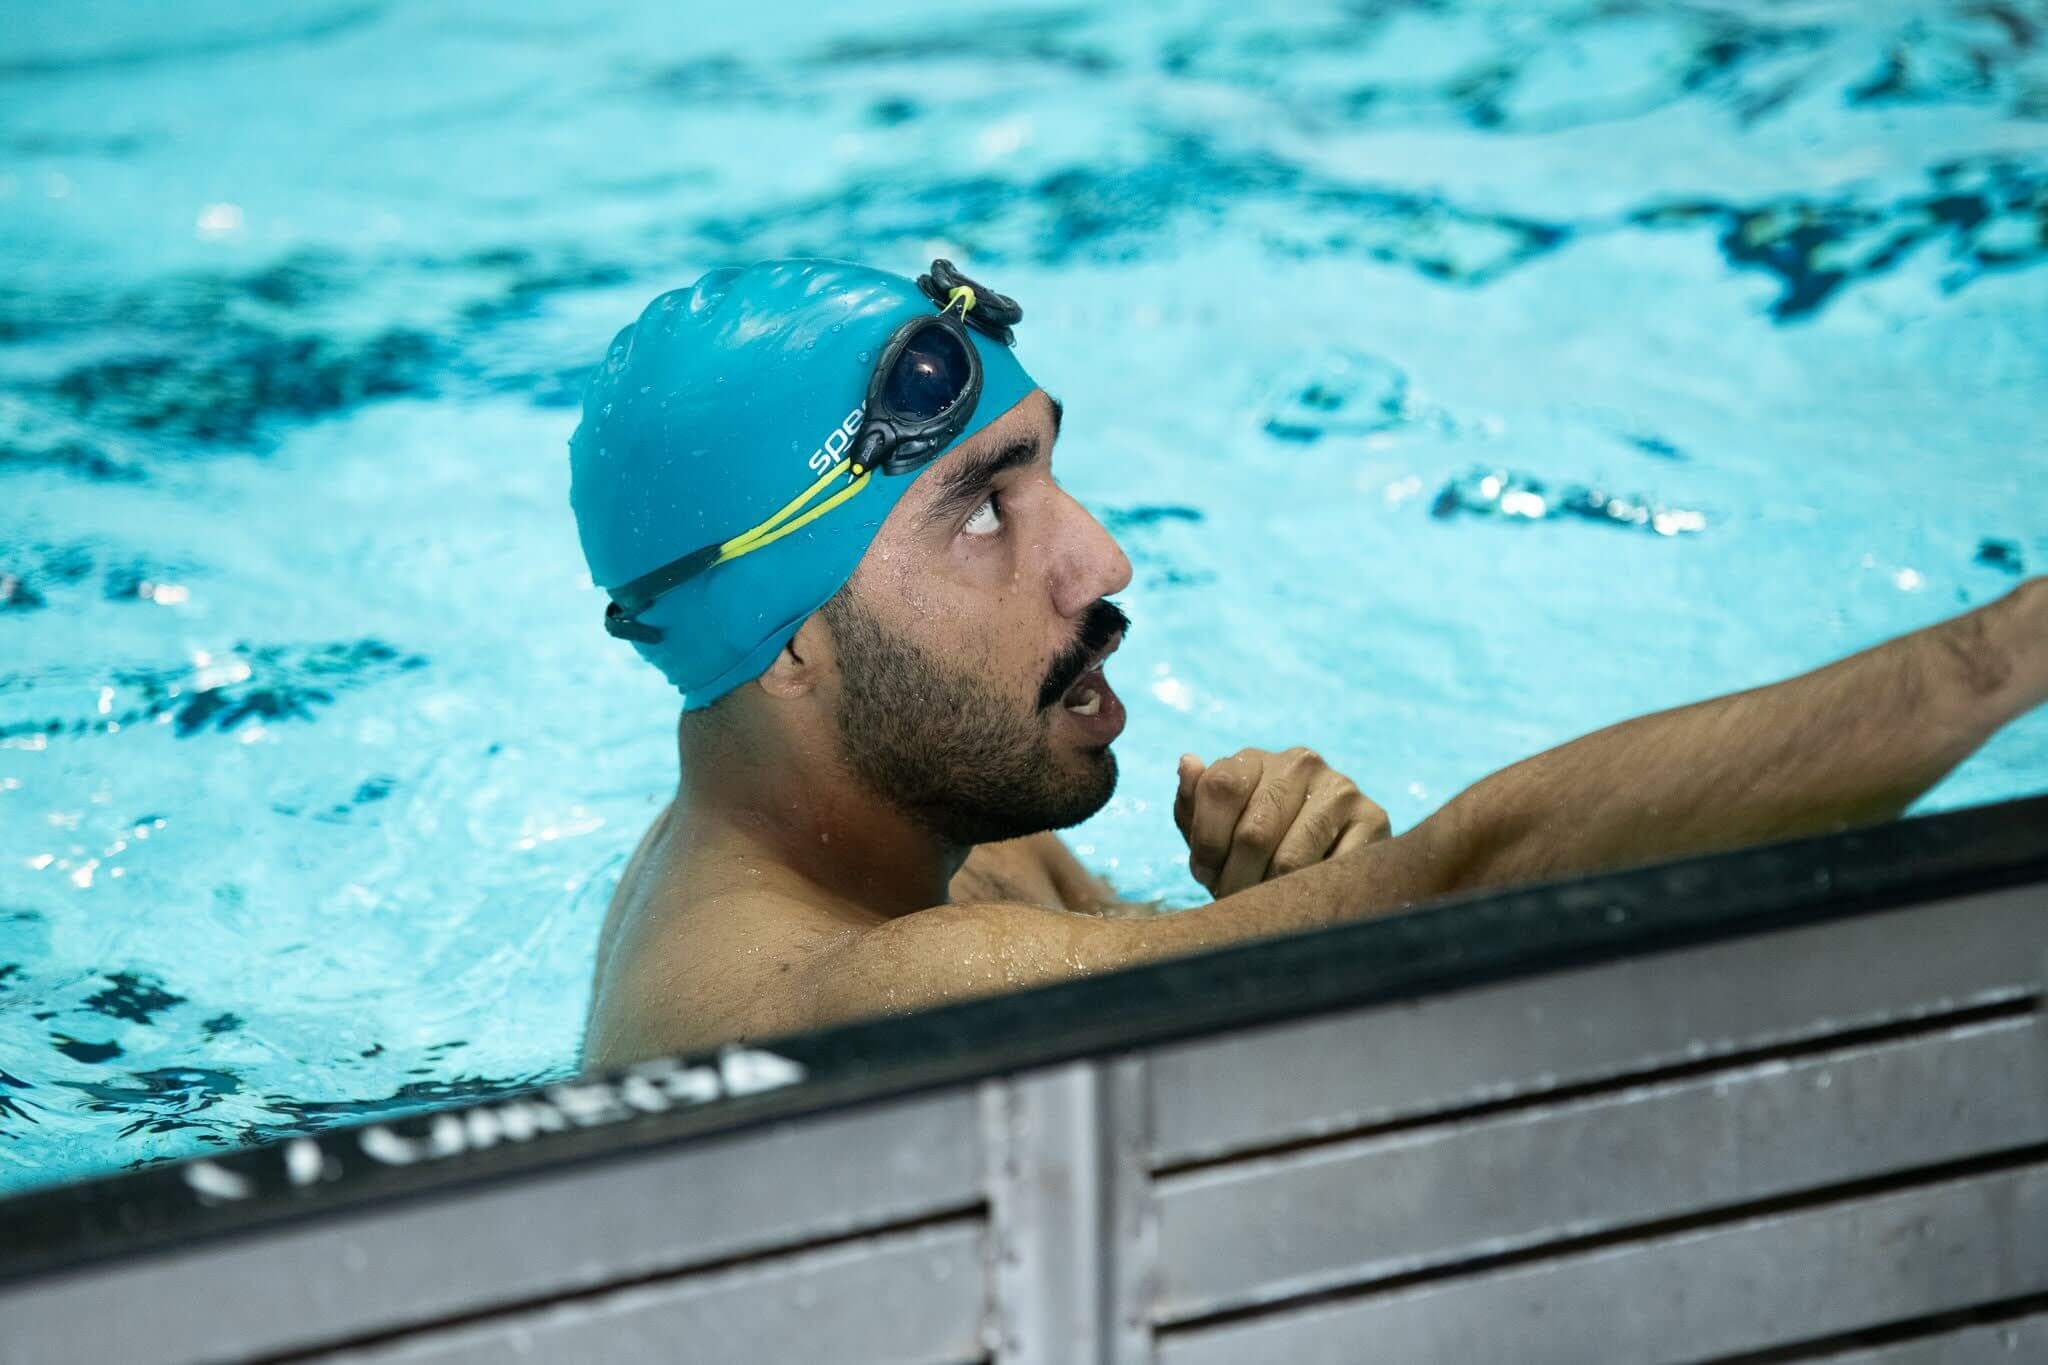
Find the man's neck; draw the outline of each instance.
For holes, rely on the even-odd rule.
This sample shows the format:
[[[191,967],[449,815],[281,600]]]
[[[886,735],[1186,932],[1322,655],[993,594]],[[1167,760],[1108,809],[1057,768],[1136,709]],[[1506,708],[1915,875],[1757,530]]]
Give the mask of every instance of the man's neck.
[[[693,851],[728,864],[735,860],[751,871],[787,873],[849,906],[890,918],[945,902],[949,882],[971,850],[944,843],[868,791],[822,746],[808,745],[771,754],[753,746],[743,755],[716,741],[694,745],[686,736],[681,746],[681,774],[675,811]]]

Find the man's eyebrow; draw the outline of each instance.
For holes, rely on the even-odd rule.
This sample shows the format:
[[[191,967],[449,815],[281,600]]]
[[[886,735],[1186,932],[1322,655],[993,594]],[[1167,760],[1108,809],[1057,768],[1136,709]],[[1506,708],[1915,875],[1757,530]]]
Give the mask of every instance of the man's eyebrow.
[[[1017,437],[957,465],[945,475],[937,494],[927,506],[920,520],[928,525],[949,519],[954,513],[980,500],[994,480],[1008,470],[1035,462],[1040,452],[1040,445],[1034,437]]]
[[[947,520],[954,514],[979,501],[991,484],[1004,472],[1036,461],[1041,448],[1035,437],[1018,437],[958,464],[944,476],[939,489],[920,517],[920,523],[928,525]],[[1064,408],[1056,398],[1051,398],[1054,412],[1054,440],[1057,440]]]

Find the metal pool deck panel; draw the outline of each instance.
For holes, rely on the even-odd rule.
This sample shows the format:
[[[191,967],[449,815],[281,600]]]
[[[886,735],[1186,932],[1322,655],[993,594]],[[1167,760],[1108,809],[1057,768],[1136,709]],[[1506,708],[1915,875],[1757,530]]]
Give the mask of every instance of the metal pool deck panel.
[[[1717,1070],[1676,1082],[1633,1086],[1589,1099],[1213,1168],[1159,1187],[1164,1252],[1162,1318],[1187,1318],[1342,1285],[1363,1283],[1583,1237],[2027,1146],[2048,1134],[2048,1072],[2039,1017],[2021,1017],[1877,1044]]]
[[[2018,889],[1958,899],[1940,916],[1875,916],[1706,946],[1688,955],[1645,957],[1623,972],[1601,965],[1430,998],[1374,1015],[1368,1037],[1351,1017],[1244,1031],[1159,1050],[1149,1070],[1157,1160],[1177,1164],[1285,1139],[1396,1121],[1769,1048],[2024,997],[2036,988],[2039,968],[2009,951],[2041,911],[2035,893]],[[1214,1103],[1219,1086],[1242,1098],[1228,1106]]]
[[[63,1360],[75,1318],[97,1321],[95,1358],[136,1365],[218,1357],[224,1345],[252,1353],[279,1351],[558,1297],[777,1248],[911,1223],[972,1206],[980,1199],[975,1103],[965,1094],[928,1096],[887,1108],[840,1112],[810,1124],[773,1126],[750,1135],[649,1152],[636,1163],[579,1164],[474,1191],[464,1199],[411,1201],[330,1221],[288,1222],[248,1237],[213,1241],[185,1253],[114,1264],[102,1276],[66,1278],[37,1293],[31,1311],[0,1313],[9,1323],[0,1359]],[[125,1308],[101,1320],[109,1294]]]
[[[0,1362],[184,1361],[763,1360],[1078,1362],[1727,1360],[2021,1359],[2048,1319],[2048,798],[1558,885],[1520,889],[937,1011],[650,1064],[515,1098],[27,1195],[0,1204]]]
[[[812,1365],[821,1359],[880,1360],[936,1365],[982,1357],[984,1232],[969,1220],[904,1233],[886,1234],[732,1269],[704,1272],[407,1337],[391,1344],[324,1357],[364,1365],[482,1365],[520,1356],[541,1361],[600,1359],[607,1365],[662,1365],[677,1360],[743,1360],[764,1365]]]
[[[1262,1360],[1334,1365],[1357,1360],[1362,1343],[1388,1361],[1512,1360],[1533,1365],[1576,1365],[1597,1359],[1652,1363],[1709,1360],[2042,1292],[2048,1273],[2048,1164],[1934,1184],[1886,1196],[1764,1218],[1553,1260],[1424,1290],[1279,1315],[1174,1339],[1158,1354],[1162,1365],[1209,1365]]]

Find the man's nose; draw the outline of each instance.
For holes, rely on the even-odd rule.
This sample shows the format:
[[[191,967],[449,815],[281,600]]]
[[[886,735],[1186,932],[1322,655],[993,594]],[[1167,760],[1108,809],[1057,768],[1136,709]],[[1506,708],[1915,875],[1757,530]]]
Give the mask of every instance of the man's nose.
[[[1052,574],[1054,606],[1063,617],[1077,617],[1094,603],[1127,587],[1133,577],[1130,562],[1112,536],[1080,503],[1062,489],[1054,490],[1061,503],[1059,547]]]

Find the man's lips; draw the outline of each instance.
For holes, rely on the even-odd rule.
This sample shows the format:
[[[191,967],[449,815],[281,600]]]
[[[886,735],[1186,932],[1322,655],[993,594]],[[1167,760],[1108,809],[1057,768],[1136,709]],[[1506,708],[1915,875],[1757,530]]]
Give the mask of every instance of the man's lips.
[[[1086,658],[1076,672],[1074,677],[1061,692],[1058,699],[1061,704],[1069,704],[1074,700],[1076,691],[1092,679],[1099,682],[1099,673],[1107,659],[1117,651],[1123,640],[1123,632],[1118,631],[1100,650]]]
[[[1124,707],[1105,677],[1102,665],[1099,661],[1090,665],[1062,699],[1061,710],[1068,721],[1076,725],[1097,745],[1106,746],[1117,738],[1124,727],[1126,717]],[[1105,661],[1115,647],[1114,643],[1096,657]]]

